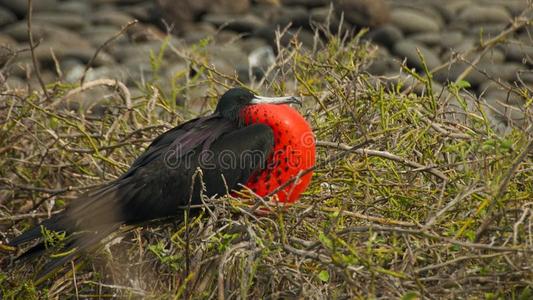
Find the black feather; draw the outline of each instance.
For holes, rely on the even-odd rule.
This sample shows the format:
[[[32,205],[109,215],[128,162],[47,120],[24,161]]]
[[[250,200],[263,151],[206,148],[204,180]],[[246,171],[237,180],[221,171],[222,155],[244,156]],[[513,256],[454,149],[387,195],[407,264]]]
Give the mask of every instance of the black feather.
[[[11,241],[9,245],[18,246],[29,241],[41,238],[41,226],[49,230],[65,232],[67,242],[62,250],[69,254],[50,260],[39,273],[38,278],[43,278],[59,267],[83,253],[96,247],[100,241],[124,224],[132,225],[152,220],[180,215],[180,210],[188,204],[190,198],[193,204],[200,204],[201,181],[197,180],[193,183],[193,176],[198,168],[202,169],[206,196],[222,195],[246,182],[253,171],[264,164],[273,147],[273,131],[268,125],[258,124],[242,127],[240,123],[225,118],[216,113],[211,116],[192,120],[166,132],[154,140],[144,153],[137,158],[128,171],[117,180],[86,194],[75,200],[61,213],[18,236]],[[234,166],[226,166],[215,155],[229,150],[236,159]],[[20,257],[27,258],[42,254],[46,249],[43,243],[39,243]],[[262,155],[253,159],[241,160],[245,151],[254,151]],[[215,156],[201,162],[203,153],[209,149]]]

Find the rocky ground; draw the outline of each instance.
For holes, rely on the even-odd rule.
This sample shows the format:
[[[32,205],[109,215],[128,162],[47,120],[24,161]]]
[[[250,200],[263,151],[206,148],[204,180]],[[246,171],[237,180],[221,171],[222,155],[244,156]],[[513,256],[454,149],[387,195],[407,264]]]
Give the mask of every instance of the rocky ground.
[[[382,75],[385,80],[405,79],[405,72],[400,74],[402,64],[423,74],[427,70],[433,71],[434,89],[437,94],[446,83],[463,79],[468,81],[472,104],[482,98],[496,111],[494,120],[497,126],[528,126],[525,97],[509,92],[512,87],[529,87],[529,94],[533,85],[533,42],[530,23],[505,35],[505,42],[492,47],[482,46],[511,26],[512,20],[525,12],[528,7],[527,0],[413,0],[407,1],[337,0],[332,3],[328,0],[198,0],[194,1],[148,0],[40,0],[34,2],[32,22],[34,40],[37,45],[35,55],[40,67],[41,76],[45,83],[59,81],[74,83],[79,82],[89,61],[92,65],[84,80],[88,81],[100,78],[114,78],[126,83],[134,96],[137,90],[156,77],[162,79],[161,91],[169,96],[173,86],[195,70],[175,53],[190,45],[199,45],[198,52],[210,57],[216,71],[237,75],[244,82],[260,77],[263,69],[268,68],[276,53],[276,30],[286,28],[281,44],[289,44],[294,37],[306,48],[318,47],[313,30],[328,23],[331,31],[348,30],[355,32],[362,28],[369,28],[369,32],[362,37],[380,46],[376,49],[374,63],[366,70],[375,75]],[[0,0],[0,63],[2,79],[7,86],[22,88],[38,86],[29,49],[27,29],[27,2],[18,0]],[[135,19],[140,21],[101,48],[127,24]],[[473,71],[462,74],[481,53]],[[86,95],[91,99],[105,97],[105,93]],[[169,31],[171,47],[164,47]],[[181,104],[184,99],[176,93],[176,101]],[[97,49],[101,49],[95,59],[91,60]],[[418,50],[425,60],[425,65],[421,62]]]

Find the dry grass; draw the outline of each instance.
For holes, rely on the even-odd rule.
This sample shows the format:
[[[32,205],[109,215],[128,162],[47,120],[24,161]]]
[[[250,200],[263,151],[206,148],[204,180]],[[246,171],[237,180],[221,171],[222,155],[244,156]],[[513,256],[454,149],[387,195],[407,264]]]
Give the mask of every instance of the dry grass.
[[[372,47],[357,40],[328,36],[328,41],[313,51],[302,50],[296,42],[289,47],[280,49],[277,62],[263,81],[251,83],[250,87],[263,94],[299,94],[308,102],[302,112],[312,124],[319,142],[318,162],[312,184],[298,204],[286,209],[273,208],[272,214],[258,213],[236,198],[206,199],[199,216],[192,217],[182,224],[155,224],[119,233],[100,251],[90,254],[40,286],[35,286],[31,275],[46,258],[33,262],[13,262],[10,255],[1,256],[0,286],[5,299],[78,298],[233,299],[237,298],[268,299],[303,298],[317,299],[390,298],[412,299],[501,298],[528,299],[533,296],[532,266],[533,238],[533,162],[531,158],[532,137],[527,130],[514,129],[505,136],[493,132],[482,106],[469,113],[461,113],[463,123],[452,121],[445,98],[422,75],[415,78],[425,89],[424,95],[408,93],[399,82],[391,88],[364,72],[374,52]],[[121,84],[103,80],[84,84],[115,86],[104,116],[100,117],[83,110],[70,111],[63,105],[70,97],[87,91],[58,83],[46,86],[51,101],[41,93],[2,89],[0,105],[0,224],[2,239],[8,239],[43,218],[60,210],[84,190],[118,177],[156,135],[195,115],[188,106],[182,107],[158,90],[158,81],[145,83],[143,96],[132,98]],[[204,111],[210,111],[222,91],[240,83],[235,76],[217,73],[198,49],[186,50],[169,45],[178,59],[184,59],[198,72],[192,77],[182,73],[174,93],[181,95],[190,103],[203,103]],[[462,84],[451,84],[449,94],[461,97]],[[195,99],[193,91],[201,89],[206,98]],[[364,143],[364,148],[351,148]]]

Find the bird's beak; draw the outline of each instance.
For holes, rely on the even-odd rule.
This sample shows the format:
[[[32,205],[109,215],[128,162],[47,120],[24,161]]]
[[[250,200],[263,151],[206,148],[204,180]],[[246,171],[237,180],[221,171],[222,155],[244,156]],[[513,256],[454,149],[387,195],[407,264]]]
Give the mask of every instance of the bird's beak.
[[[296,104],[300,106],[302,105],[302,100],[298,97],[293,96],[281,97],[273,97],[255,96],[250,102],[250,104],[254,105],[255,104],[290,104]]]

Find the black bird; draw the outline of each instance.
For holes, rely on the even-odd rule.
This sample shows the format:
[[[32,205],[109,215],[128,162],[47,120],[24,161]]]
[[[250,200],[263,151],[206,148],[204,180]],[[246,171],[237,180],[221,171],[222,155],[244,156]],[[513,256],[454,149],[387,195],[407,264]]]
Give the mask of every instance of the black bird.
[[[296,112],[287,105],[278,104],[301,103],[297,97],[280,97],[274,98],[260,97],[242,88],[229,89],[220,99],[215,110],[211,115],[190,120],[158,136],[122,176],[100,188],[85,194],[73,201],[64,211],[42,222],[37,226],[12,239],[9,245],[16,246],[40,238],[40,242],[20,256],[31,257],[46,250],[45,243],[42,238],[43,229],[66,234],[63,248],[67,254],[48,262],[37,277],[41,278],[95,245],[124,224],[133,225],[152,220],[175,216],[180,217],[180,211],[189,204],[201,204],[202,181],[204,183],[206,196],[224,195],[230,191],[240,189],[240,184],[245,184],[254,177],[254,185],[268,174],[268,180],[272,180],[269,174],[274,172],[276,167],[282,168],[279,164],[266,168],[267,161],[272,159],[272,152],[276,148],[275,139],[280,140],[275,127],[252,117],[260,112],[257,108],[265,106],[264,118],[273,104],[285,110]],[[291,166],[293,173],[314,164],[314,141],[308,151],[313,156],[304,160],[305,164],[299,164]],[[267,190],[262,190],[263,195],[277,187],[266,181]],[[230,153],[232,161],[228,164],[227,158],[221,159],[219,153]],[[300,184],[298,194],[308,185],[308,180]],[[305,122],[307,132],[311,130],[303,118],[298,115],[301,119],[293,122]],[[301,155],[292,153],[284,153],[279,159],[289,155]],[[289,168],[287,165],[283,167],[284,175]],[[289,116],[297,118],[290,111]],[[291,133],[286,128],[284,134]],[[279,119],[284,115],[277,113]],[[281,169],[275,173],[282,174]],[[282,183],[279,176],[277,182]]]

